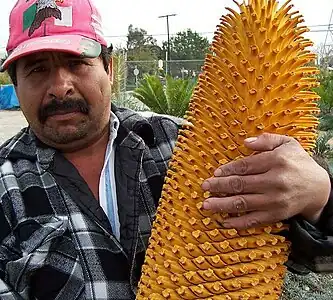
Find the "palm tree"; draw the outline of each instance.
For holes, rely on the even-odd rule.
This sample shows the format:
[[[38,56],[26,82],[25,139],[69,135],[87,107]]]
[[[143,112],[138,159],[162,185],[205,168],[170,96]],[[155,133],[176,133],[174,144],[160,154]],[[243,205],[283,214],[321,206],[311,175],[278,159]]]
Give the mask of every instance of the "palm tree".
[[[179,117],[183,117],[188,109],[189,104],[196,82],[195,80],[187,79],[177,79],[167,76],[164,85],[159,77],[155,75],[145,75],[139,86],[133,92],[133,96],[146,105],[152,111],[156,113],[169,115]]]

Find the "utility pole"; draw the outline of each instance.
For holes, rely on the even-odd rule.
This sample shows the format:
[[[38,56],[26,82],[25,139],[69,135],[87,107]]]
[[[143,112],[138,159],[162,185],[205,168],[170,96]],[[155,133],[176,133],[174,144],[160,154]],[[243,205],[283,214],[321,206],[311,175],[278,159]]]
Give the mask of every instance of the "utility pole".
[[[169,24],[169,17],[172,17],[177,15],[175,14],[166,14],[168,15],[159,16],[159,18],[166,18],[167,26],[167,49],[166,66],[166,74],[170,73],[169,72],[169,63],[168,63],[171,59],[170,41]]]
[[[329,21],[325,39],[324,46],[324,56],[325,68],[331,67],[333,66],[329,66],[329,62],[328,60],[333,54],[333,28],[332,24],[333,16],[333,10],[332,10]],[[330,41],[328,40],[329,34],[331,38]]]

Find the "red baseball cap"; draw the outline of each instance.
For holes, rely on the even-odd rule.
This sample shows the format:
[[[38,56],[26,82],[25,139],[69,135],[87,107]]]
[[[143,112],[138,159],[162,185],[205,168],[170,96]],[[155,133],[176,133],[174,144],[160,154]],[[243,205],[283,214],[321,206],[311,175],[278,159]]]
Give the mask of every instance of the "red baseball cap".
[[[100,56],[101,50],[101,45],[107,46],[103,33],[101,16],[94,4],[92,0],[18,0],[11,12],[9,21],[10,29],[10,35],[6,49],[8,56],[1,66],[1,71],[6,70],[11,63],[24,56],[43,51],[58,51],[71,53],[75,55],[92,58]]]

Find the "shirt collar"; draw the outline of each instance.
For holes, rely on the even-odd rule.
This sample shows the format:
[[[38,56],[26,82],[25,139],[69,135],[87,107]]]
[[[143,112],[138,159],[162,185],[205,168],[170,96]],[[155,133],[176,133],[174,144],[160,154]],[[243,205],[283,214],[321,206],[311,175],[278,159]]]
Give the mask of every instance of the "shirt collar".
[[[119,118],[111,111],[110,118],[110,134],[115,131],[115,132],[119,132],[118,131],[120,124]]]

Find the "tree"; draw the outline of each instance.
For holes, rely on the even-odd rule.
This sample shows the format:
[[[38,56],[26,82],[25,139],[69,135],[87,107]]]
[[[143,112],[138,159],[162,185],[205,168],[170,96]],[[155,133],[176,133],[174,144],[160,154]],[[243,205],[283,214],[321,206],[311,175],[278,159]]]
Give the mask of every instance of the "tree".
[[[317,92],[320,97],[318,103],[320,110],[320,123],[319,130],[333,130],[333,73],[329,71],[322,70],[319,77],[320,86],[314,90]]]
[[[328,72],[323,70],[320,73],[319,77],[320,85],[315,91],[317,92],[321,99],[319,101],[319,106],[321,111],[321,115],[332,114],[333,110],[333,73],[329,71]]]
[[[199,33],[194,32],[190,29],[186,29],[188,30],[182,32],[178,32],[175,36],[170,39],[170,60],[173,61],[169,64],[172,76],[185,77],[193,77],[197,75],[200,71],[204,61],[205,56],[208,51],[210,44],[207,38],[203,37]],[[168,47],[167,42],[163,42],[163,49],[166,53]]]
[[[203,60],[208,50],[210,44],[207,38],[203,37],[196,32],[194,32],[190,29],[186,29],[188,30],[182,32],[178,32],[174,38],[173,36],[170,40],[171,60]],[[167,52],[167,42],[163,42],[163,50]]]
[[[156,59],[162,57],[162,49],[157,45],[157,41],[150,35],[148,35],[146,30],[139,28],[134,28],[132,24],[128,28],[127,40],[128,60],[147,60],[150,58]]]
[[[329,47],[328,49],[328,45],[320,44],[315,48],[314,47],[313,52],[316,53],[317,57],[317,62],[321,68],[325,69],[333,67],[333,48]]]
[[[161,55],[162,49],[157,45],[157,41],[150,35],[148,35],[146,30],[139,28],[135,27],[131,24],[128,28],[127,41],[127,59],[128,63],[127,67],[128,73],[128,81],[129,85],[134,85],[136,79],[133,73],[136,66],[140,72],[139,79],[145,74],[156,74],[158,67],[158,60]]]
[[[133,91],[133,96],[150,108],[151,111],[161,114],[166,114],[177,117],[183,117],[187,110],[196,82],[195,80],[189,80],[175,79],[167,75],[165,87],[158,76],[153,76],[145,75],[143,80],[140,82],[140,86]]]
[[[127,41],[127,49],[130,50],[145,47],[151,45],[156,45],[157,41],[152,36],[147,34],[147,31],[141,28],[134,28],[132,24],[130,24],[128,28]]]

